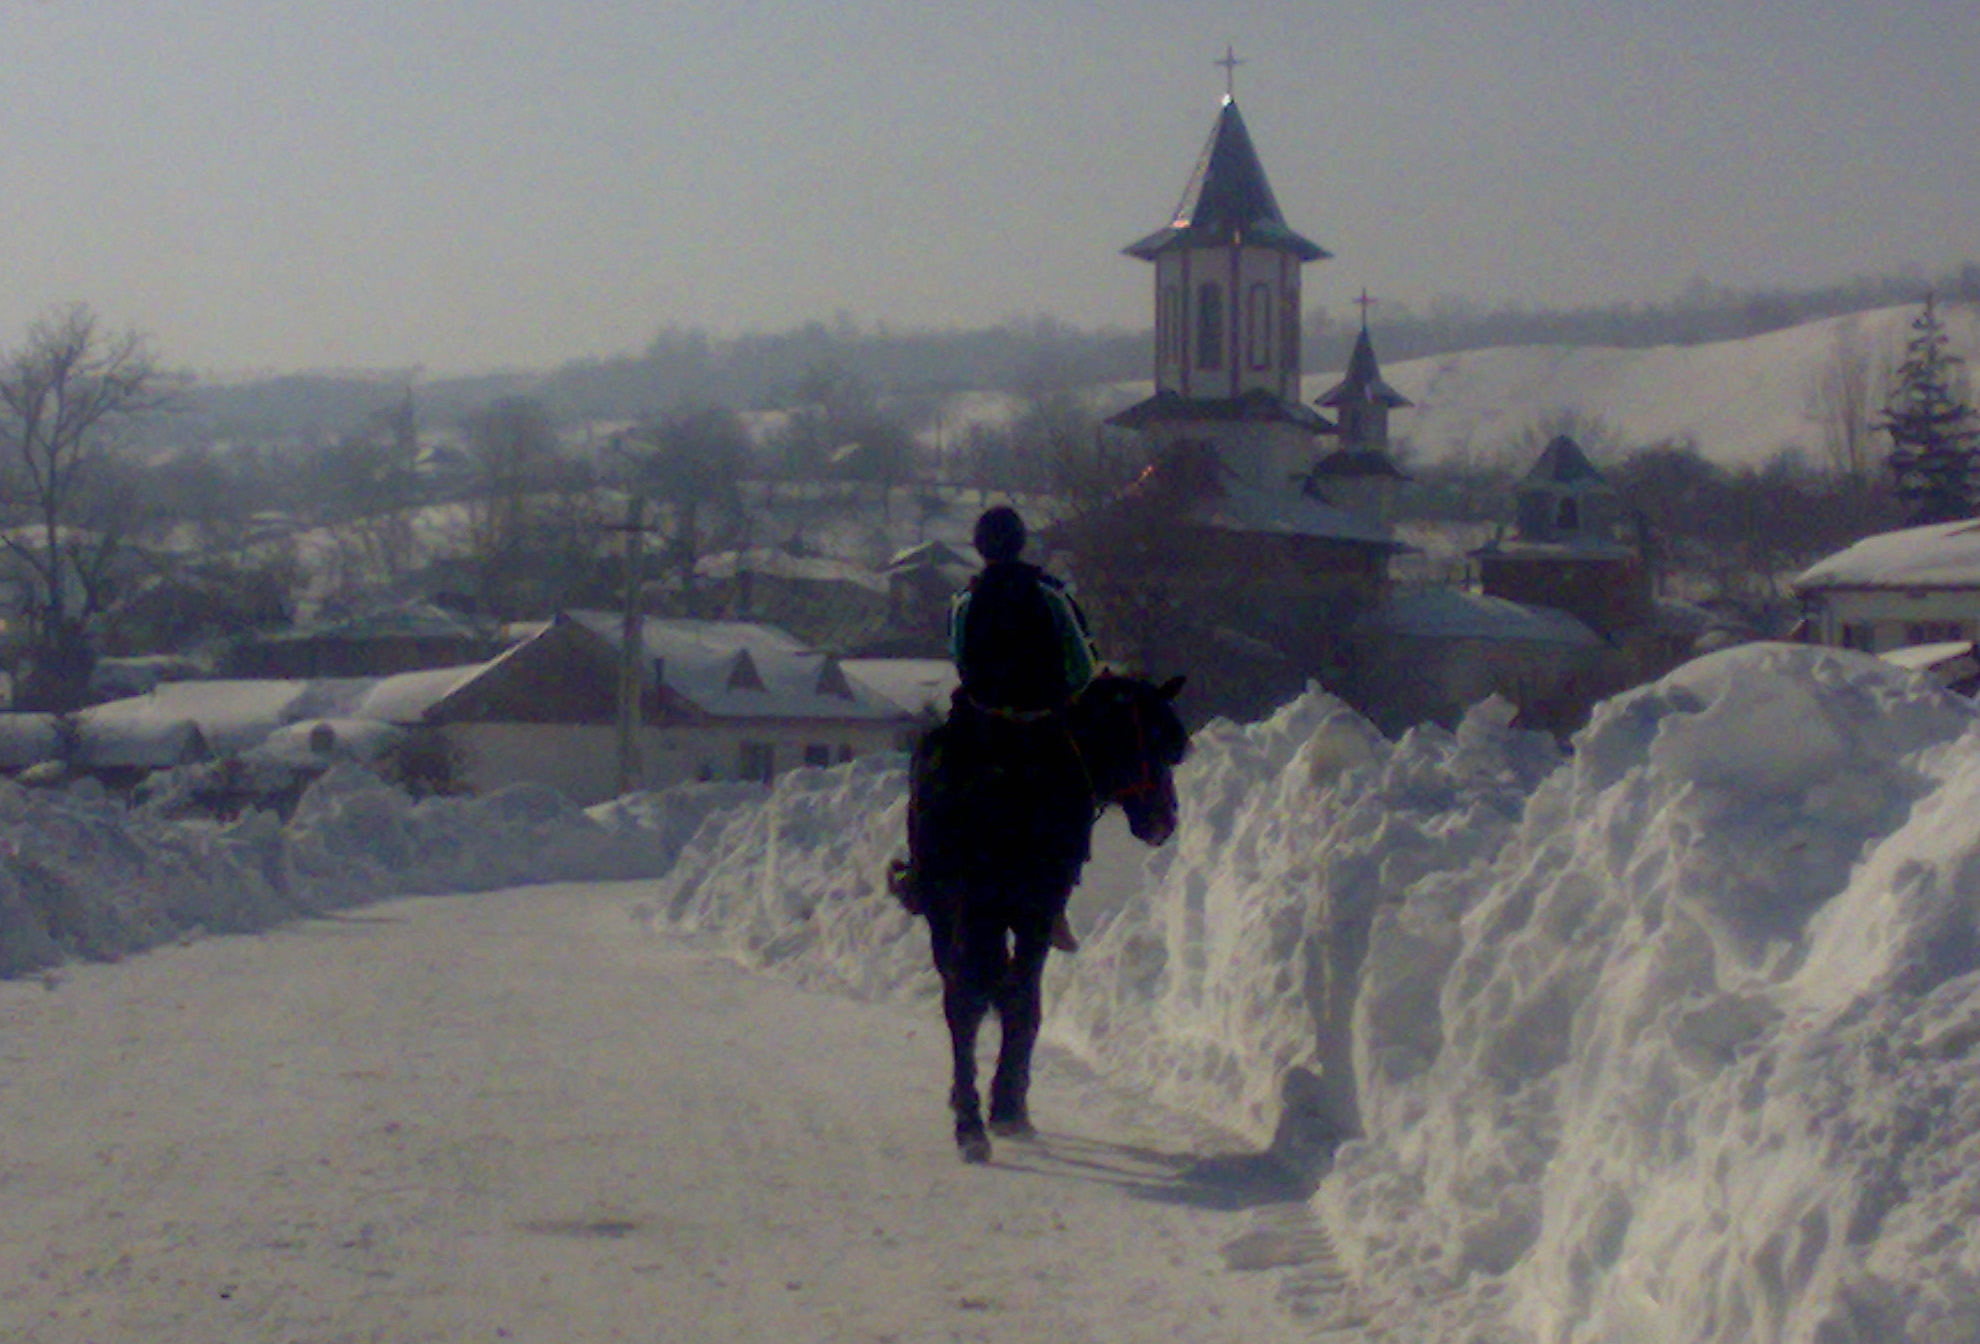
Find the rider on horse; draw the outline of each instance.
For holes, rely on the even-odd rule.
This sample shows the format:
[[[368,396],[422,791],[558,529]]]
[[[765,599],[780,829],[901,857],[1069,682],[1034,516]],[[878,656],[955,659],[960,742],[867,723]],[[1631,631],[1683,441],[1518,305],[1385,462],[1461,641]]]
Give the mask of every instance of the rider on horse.
[[[972,537],[985,566],[953,600],[950,618],[950,651],[960,677],[948,722],[949,766],[974,772],[1008,768],[1034,750],[1039,729],[1049,727],[1100,669],[1083,612],[1061,581],[1021,559],[1028,535],[1017,510],[1002,504],[982,513]],[[896,875],[897,891],[914,908],[919,894],[913,889],[929,856],[911,842],[909,869]],[[1062,912],[1053,923],[1052,946],[1065,951],[1077,951],[1077,940]]]
[[[976,523],[973,541],[986,566],[952,602],[949,646],[962,683],[958,706],[980,713],[1009,718],[1037,717],[1060,711],[1094,678],[1099,666],[1083,613],[1061,581],[1020,559],[1026,540],[1025,525],[1014,508],[999,505],[986,511]]]

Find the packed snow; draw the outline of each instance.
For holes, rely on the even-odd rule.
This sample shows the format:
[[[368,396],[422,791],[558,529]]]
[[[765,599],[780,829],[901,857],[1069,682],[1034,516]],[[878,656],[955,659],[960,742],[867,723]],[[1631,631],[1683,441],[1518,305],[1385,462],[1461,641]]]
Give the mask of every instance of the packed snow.
[[[1145,850],[1108,822],[1072,912],[1086,947],[1049,968],[1046,1038],[1112,1078],[1248,1140],[1306,1181],[1348,1286],[1308,1306],[1327,1338],[1570,1344],[1598,1341],[1972,1341],[1980,1330],[1980,729],[1974,705],[1891,663],[1841,650],[1754,644],[1708,656],[1605,704],[1569,747],[1513,728],[1505,705],[1479,705],[1455,732],[1423,727],[1392,741],[1316,688],[1261,722],[1204,727],[1179,775],[1184,825],[1166,848]],[[63,957],[118,955],[195,932],[243,929],[392,894],[469,892],[533,881],[649,879],[633,913],[757,967],[939,1020],[923,931],[884,895],[880,875],[901,837],[905,764],[882,756],[755,785],[706,786],[625,798],[584,812],[539,789],[415,804],[349,765],[327,773],[285,826],[266,814],[225,825],[175,820],[83,790],[59,795],[0,785],[0,967],[59,985]]]

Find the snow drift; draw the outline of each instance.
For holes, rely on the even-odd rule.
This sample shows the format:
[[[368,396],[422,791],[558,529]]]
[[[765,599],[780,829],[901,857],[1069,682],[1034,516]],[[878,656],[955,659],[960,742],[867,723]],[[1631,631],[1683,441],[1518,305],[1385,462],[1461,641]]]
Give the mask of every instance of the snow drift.
[[[1312,1202],[1354,1284],[1322,1325],[1367,1326],[1382,1337],[1498,1341],[1972,1341],[1980,1332],[1980,959],[1980,724],[1973,706],[1875,658],[1765,644],[1719,653],[1606,704],[1565,754],[1488,702],[1453,732],[1423,728],[1391,742],[1334,699],[1313,690],[1262,723],[1206,727],[1179,776],[1185,825],[1167,848],[1149,851],[1109,827],[1073,908],[1088,945],[1049,972],[1048,1036],[1102,1068],[1246,1136],[1312,1182]],[[790,976],[935,1013],[923,931],[884,895],[879,877],[901,834],[902,762],[872,759],[784,776],[773,788],[707,788],[631,798],[583,813],[540,791],[415,804],[350,770],[325,778],[286,828],[266,818],[207,827],[118,812],[100,800],[0,790],[0,959],[17,972],[61,954],[113,954],[189,928],[242,928],[357,899],[555,879],[652,877],[637,911]]]

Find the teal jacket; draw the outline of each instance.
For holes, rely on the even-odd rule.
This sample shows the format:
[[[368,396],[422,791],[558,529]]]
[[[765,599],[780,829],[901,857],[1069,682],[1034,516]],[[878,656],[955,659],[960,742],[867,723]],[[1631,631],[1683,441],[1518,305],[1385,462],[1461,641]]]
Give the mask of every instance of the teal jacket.
[[[963,691],[981,707],[1035,713],[1060,707],[1087,685],[1100,668],[1083,613],[1061,581],[1020,560],[989,564],[952,602],[949,626],[950,654],[956,664]]]

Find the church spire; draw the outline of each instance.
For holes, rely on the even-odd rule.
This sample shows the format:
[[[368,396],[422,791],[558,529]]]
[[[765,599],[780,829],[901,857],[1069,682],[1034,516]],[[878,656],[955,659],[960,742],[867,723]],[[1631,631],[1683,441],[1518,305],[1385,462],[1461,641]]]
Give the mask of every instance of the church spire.
[[[1164,252],[1179,248],[1250,246],[1291,253],[1302,262],[1323,260],[1331,254],[1288,227],[1235,101],[1226,96],[1216,123],[1169,224],[1123,249],[1128,255],[1151,261]]]

